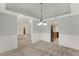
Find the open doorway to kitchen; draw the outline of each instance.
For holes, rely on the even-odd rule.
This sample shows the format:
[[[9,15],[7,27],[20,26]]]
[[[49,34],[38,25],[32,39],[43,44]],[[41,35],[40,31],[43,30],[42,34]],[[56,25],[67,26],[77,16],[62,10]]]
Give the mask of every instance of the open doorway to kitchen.
[[[29,21],[21,20],[20,22],[20,19],[17,23],[17,30],[18,34],[17,32],[18,41],[17,39],[18,45],[19,48],[23,46],[25,46],[31,43],[31,23]]]
[[[54,24],[51,25],[51,43],[56,44],[60,43],[59,42],[59,22],[56,21],[52,23]]]

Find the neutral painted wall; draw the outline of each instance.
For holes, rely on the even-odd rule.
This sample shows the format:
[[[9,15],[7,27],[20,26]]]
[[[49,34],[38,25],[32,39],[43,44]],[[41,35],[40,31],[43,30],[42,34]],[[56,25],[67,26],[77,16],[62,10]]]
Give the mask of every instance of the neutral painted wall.
[[[7,35],[3,36],[0,36],[0,53],[10,50],[17,48],[17,35]]]
[[[51,26],[49,24],[46,26],[42,25],[41,28],[41,40],[49,42],[51,42]]]
[[[41,40],[41,33],[32,33],[31,38],[32,36],[31,41],[32,39],[32,43],[34,43],[40,40]]]
[[[71,6],[71,12],[79,12],[79,3],[72,3],[70,4]]]
[[[60,34],[59,45],[60,45],[72,48],[77,49],[79,50],[79,35],[74,35],[64,34]]]
[[[58,20],[60,23],[60,33],[63,34],[75,35],[79,35],[79,15],[73,15],[75,16],[65,17],[67,18],[58,19]]]
[[[41,33],[41,40],[51,43],[51,33],[50,32],[48,33]]]
[[[31,32],[32,30],[31,34],[32,38],[31,38],[33,43],[38,41],[41,40],[41,27],[37,25],[38,23],[39,22],[35,20],[31,23],[32,27],[31,30],[32,28]]]
[[[6,6],[6,3],[0,3],[0,10],[5,10]]]
[[[35,20],[33,22],[33,33],[40,33],[41,31],[41,26],[36,25],[40,22]]]
[[[0,12],[0,53],[5,51],[17,48],[17,17],[12,15]]]
[[[17,23],[17,17],[16,17],[12,15],[0,12],[0,25],[1,23],[0,28],[0,35],[5,35],[16,34],[17,30],[16,32],[17,26],[16,27]]]
[[[79,15],[73,15],[75,16],[70,16],[65,18],[59,19],[58,20],[60,23],[60,35],[59,44],[65,46],[72,48],[77,49],[79,50],[79,45],[78,47],[79,43]]]

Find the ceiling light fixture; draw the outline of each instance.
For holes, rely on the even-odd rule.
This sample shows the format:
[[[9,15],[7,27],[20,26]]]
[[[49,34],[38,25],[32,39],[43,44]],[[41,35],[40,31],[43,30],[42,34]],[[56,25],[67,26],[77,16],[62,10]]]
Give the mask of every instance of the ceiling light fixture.
[[[43,6],[43,3],[39,3],[41,4],[41,18],[39,24],[38,22],[39,27],[41,25],[47,25],[47,23],[43,21],[43,17],[42,13],[43,9],[42,10]]]
[[[44,21],[43,25],[47,25],[46,21],[45,23]]]
[[[39,26],[43,24],[44,23],[40,22],[38,24]]]

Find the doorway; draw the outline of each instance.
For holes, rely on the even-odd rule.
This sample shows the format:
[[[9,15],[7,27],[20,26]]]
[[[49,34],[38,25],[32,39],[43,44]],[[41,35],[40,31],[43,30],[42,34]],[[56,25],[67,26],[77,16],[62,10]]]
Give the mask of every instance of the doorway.
[[[31,43],[31,23],[30,23],[27,21],[21,20],[23,21],[18,22],[18,25],[17,23],[18,26],[17,27],[18,31],[17,29],[18,35],[17,33],[18,40],[17,44],[18,42],[17,46],[18,44],[18,48],[25,46]]]
[[[56,44],[60,43],[59,42],[59,27],[57,23],[53,23],[55,24],[51,25],[51,43]]]
[[[24,26],[23,31],[23,35],[27,34],[26,33],[26,30]]]

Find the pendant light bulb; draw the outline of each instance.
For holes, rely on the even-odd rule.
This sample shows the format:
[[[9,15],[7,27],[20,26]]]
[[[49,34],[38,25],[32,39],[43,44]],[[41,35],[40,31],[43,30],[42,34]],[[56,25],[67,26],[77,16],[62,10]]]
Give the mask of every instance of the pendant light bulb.
[[[43,24],[41,21],[40,23],[38,23],[39,26]]]
[[[44,23],[42,24],[46,26],[47,24],[48,23]]]

